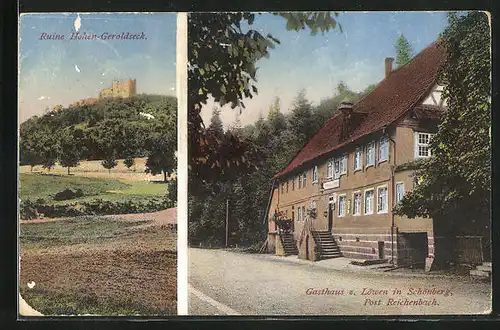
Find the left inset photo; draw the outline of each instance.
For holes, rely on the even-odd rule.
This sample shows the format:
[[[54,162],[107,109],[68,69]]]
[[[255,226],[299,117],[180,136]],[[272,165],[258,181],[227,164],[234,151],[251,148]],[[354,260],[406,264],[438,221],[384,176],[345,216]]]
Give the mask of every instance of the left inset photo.
[[[19,25],[18,153],[19,275],[19,303],[18,312],[20,316],[63,316],[67,315],[116,316],[161,316],[177,314],[177,108],[176,85],[176,13],[44,13],[30,14],[21,14]]]

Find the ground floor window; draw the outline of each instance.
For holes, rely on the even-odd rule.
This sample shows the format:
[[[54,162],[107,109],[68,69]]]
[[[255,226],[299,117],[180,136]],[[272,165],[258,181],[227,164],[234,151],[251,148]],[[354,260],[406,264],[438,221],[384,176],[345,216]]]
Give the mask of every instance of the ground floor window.
[[[377,192],[378,199],[377,208],[377,213],[384,213],[388,212],[388,191],[387,186],[381,186],[383,187],[378,187]]]
[[[360,215],[361,213],[361,192],[357,192],[353,194],[353,215]]]
[[[365,207],[364,211],[365,215],[373,214],[374,195],[374,190],[372,189],[365,191],[365,204],[364,202]]]
[[[344,195],[339,195],[338,200],[338,216],[341,217],[345,216],[345,202],[346,196]]]

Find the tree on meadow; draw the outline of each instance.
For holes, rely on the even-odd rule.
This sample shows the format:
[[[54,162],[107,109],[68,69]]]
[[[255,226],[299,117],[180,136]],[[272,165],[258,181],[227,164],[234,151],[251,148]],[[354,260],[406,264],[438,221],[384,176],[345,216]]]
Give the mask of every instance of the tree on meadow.
[[[71,127],[60,132],[61,135],[59,140],[60,148],[59,161],[60,165],[67,168],[67,174],[70,175],[70,168],[78,166],[83,152],[83,146],[81,142],[83,139],[83,133],[81,130]]]

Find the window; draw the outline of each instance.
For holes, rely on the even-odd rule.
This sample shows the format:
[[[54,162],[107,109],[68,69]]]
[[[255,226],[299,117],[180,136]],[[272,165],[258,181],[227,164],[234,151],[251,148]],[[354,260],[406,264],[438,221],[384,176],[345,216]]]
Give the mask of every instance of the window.
[[[385,161],[387,161],[389,157],[389,140],[387,136],[383,136],[380,140],[379,145],[379,163]]]
[[[302,206],[303,221],[304,220],[306,219],[306,211],[305,206]]]
[[[296,190],[295,189],[295,178],[292,178],[292,191]]]
[[[400,202],[403,199],[404,195],[404,183],[400,182],[401,183],[396,183],[396,200],[396,204]]]
[[[372,188],[371,190],[366,190],[365,193],[365,201],[364,206],[365,204],[365,209],[364,213],[367,215],[369,214],[373,214],[373,209],[374,195],[373,197],[374,192]]]
[[[318,167],[316,166],[314,166],[313,171],[313,177],[312,181],[313,183],[317,183],[318,181]]]
[[[297,221],[301,221],[301,207],[299,206],[297,210]]]
[[[356,216],[361,214],[361,193],[359,192],[357,192],[353,194],[353,215]]]
[[[281,192],[283,195],[285,188],[285,184],[283,181],[281,184]]]
[[[306,185],[307,172],[304,172],[303,175],[302,187],[304,188]]]
[[[415,157],[418,158],[426,158],[431,156],[430,142],[432,137],[432,134],[428,133],[422,133],[416,132],[415,135]]]
[[[378,199],[377,208],[377,213],[386,213],[388,210],[388,199],[387,186],[382,186],[384,187],[378,187],[377,192]]]
[[[347,170],[348,154],[344,154],[341,159],[341,163],[340,174],[347,174]]]
[[[341,173],[340,170],[340,158],[336,157],[334,160],[334,179],[338,179],[339,178]]]
[[[362,168],[362,147],[357,147],[355,151],[354,158],[354,171],[361,170]]]
[[[298,178],[298,188],[300,189],[302,186],[302,175],[299,175]]]
[[[366,167],[375,165],[375,142],[371,141],[373,142],[368,143],[367,147],[366,148]]]
[[[286,191],[288,194],[289,188],[289,182],[287,179],[286,186]]]
[[[339,195],[338,200],[338,216],[341,217],[345,216],[345,202],[346,196],[344,195]]]
[[[328,159],[327,168],[327,178],[333,178],[333,161],[331,158],[329,161]]]

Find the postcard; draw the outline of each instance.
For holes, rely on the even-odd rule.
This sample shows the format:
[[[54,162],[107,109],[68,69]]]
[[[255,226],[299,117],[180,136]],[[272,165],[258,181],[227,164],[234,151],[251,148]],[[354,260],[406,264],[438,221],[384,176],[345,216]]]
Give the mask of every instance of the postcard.
[[[167,316],[177,314],[177,178],[176,13],[25,13],[20,16],[19,37],[19,215],[19,316]]]
[[[188,171],[189,315],[335,315],[339,316],[464,315],[489,314],[492,308],[491,209],[491,49],[489,14],[478,11],[462,12],[346,12],[204,13],[188,13]]]

